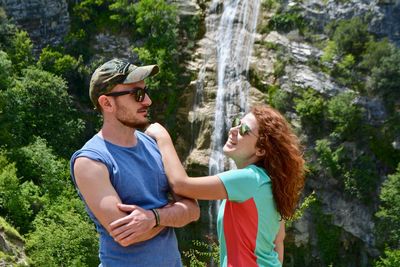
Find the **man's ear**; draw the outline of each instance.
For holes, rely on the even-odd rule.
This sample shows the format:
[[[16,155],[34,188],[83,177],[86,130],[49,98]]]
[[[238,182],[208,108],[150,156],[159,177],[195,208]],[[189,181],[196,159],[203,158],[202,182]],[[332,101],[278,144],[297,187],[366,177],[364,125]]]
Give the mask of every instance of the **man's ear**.
[[[264,149],[256,148],[256,156],[261,157],[265,156],[266,152]]]
[[[112,111],[113,107],[113,103],[111,103],[110,99],[106,96],[105,95],[101,95],[100,97],[99,95],[98,102],[99,104],[102,108],[102,110],[107,111]]]

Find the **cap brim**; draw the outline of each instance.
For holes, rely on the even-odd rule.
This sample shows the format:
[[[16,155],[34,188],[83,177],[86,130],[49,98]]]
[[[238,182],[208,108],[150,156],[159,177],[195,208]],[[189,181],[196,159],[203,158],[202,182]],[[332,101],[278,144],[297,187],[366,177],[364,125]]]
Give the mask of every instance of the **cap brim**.
[[[133,83],[141,81],[149,77],[156,75],[159,71],[159,67],[156,65],[150,65],[146,66],[142,66],[138,67],[128,74],[123,83],[125,84],[128,83]]]

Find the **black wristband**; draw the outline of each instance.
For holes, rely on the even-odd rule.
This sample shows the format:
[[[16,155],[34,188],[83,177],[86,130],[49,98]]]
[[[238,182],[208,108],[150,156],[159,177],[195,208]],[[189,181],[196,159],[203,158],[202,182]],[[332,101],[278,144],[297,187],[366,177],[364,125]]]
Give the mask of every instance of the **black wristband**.
[[[160,225],[160,219],[159,214],[157,210],[158,209],[151,209],[151,210],[153,213],[155,217],[156,223],[157,224],[153,227],[156,227]]]

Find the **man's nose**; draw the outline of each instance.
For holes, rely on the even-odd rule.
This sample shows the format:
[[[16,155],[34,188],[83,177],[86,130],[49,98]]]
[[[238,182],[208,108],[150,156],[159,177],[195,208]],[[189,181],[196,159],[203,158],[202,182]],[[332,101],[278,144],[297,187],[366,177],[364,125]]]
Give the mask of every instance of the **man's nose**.
[[[146,106],[151,106],[152,102],[152,101],[149,95],[148,95],[146,92],[145,97],[142,103],[142,104]]]

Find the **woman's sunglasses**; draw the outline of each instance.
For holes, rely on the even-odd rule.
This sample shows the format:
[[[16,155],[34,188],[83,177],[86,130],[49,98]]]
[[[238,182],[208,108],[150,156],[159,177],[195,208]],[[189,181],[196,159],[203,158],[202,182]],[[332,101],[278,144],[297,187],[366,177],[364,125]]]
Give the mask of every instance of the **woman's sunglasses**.
[[[118,96],[127,95],[125,94],[135,95],[135,100],[138,102],[143,102],[146,94],[150,94],[148,92],[148,88],[146,85],[143,89],[139,87],[124,91],[114,92],[108,93],[103,95],[116,97]]]
[[[250,127],[246,124],[241,122],[241,121],[240,117],[235,117],[232,123],[232,128],[236,128],[236,127],[240,126],[239,130],[239,134],[242,136],[243,136],[250,133],[251,135],[252,133],[255,137],[259,137],[257,135],[253,133]]]

